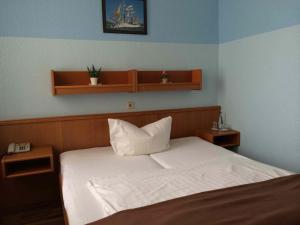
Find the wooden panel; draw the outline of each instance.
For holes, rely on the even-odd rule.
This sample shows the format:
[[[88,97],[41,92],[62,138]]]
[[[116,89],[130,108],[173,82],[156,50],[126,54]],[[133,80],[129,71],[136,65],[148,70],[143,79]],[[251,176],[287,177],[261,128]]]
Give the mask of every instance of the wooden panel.
[[[55,86],[62,86],[81,85],[88,85],[90,82],[90,80],[88,72],[84,71],[52,71],[52,72],[54,75],[54,82]]]
[[[189,112],[186,113],[182,112],[180,113],[173,113],[169,114],[169,113],[162,114],[161,113],[160,118],[163,118],[167,116],[171,116],[172,118],[172,125],[171,134],[171,138],[175,138],[188,136],[188,130],[189,130],[188,126],[185,126],[189,123],[185,114],[189,114]]]
[[[168,91],[187,90],[198,90],[201,88],[200,84],[190,83],[165,83],[167,84],[159,83],[146,83],[144,84],[139,84],[138,87],[138,91]]]
[[[41,204],[33,205],[32,207],[23,209],[21,212],[12,213],[3,215],[1,222],[1,225],[68,225],[64,223],[64,221],[63,210],[60,204],[49,204],[44,203],[46,204]]]
[[[199,126],[199,127],[204,128],[211,128],[213,126],[213,122],[218,122],[218,120],[220,112],[218,111],[212,111],[206,110],[208,111],[203,111],[201,116],[200,119],[201,120]]]
[[[192,73],[192,83],[199,84],[201,90],[203,86],[202,77],[202,70],[198,69],[199,70],[193,70]]]
[[[0,124],[0,149],[0,153],[7,148],[8,144],[12,142],[18,143],[23,142],[28,142],[32,143],[36,146],[40,146],[51,145],[56,149],[61,149],[62,147],[61,125],[60,122],[50,122],[44,121],[46,122],[39,123],[39,121],[32,120],[32,122],[28,121],[28,123],[19,123],[16,121],[12,121],[8,123]]]
[[[82,120],[78,121],[66,121],[62,123],[62,129],[63,149],[61,150],[65,151],[75,149],[81,149],[95,147],[95,134],[92,120]]]
[[[107,118],[119,118],[131,122],[140,127],[169,115],[173,117],[172,131],[171,136],[174,138],[194,135],[197,129],[210,128],[213,121],[217,121],[220,110],[219,106],[204,107],[181,109],[160,110],[140,112],[118,113],[111,113],[95,115],[72,116],[18,120],[4,121],[0,121],[0,153],[6,152],[7,147],[10,142],[30,142],[34,146],[39,146],[52,145],[56,153],[55,164],[59,165],[57,154],[69,150],[109,145],[109,136]],[[45,175],[38,175],[28,178],[18,178],[4,181],[0,179],[0,190],[2,209],[13,208],[20,208],[24,207],[28,204],[35,204],[42,202],[54,200],[55,201],[59,199],[59,195],[57,179],[58,174],[54,175],[47,174]]]
[[[130,84],[134,84],[132,86],[132,88],[131,92],[137,92],[137,71],[135,70],[131,70],[129,71],[128,72],[128,81]]]
[[[30,119],[6,121],[0,121],[0,148],[4,151],[10,142],[21,142],[28,141],[37,146],[46,145],[52,145],[58,151],[63,151],[72,147],[79,148],[83,146],[89,146],[94,144],[97,142],[89,140],[97,138],[98,140],[99,134],[93,135],[95,133],[95,129],[103,129],[102,134],[107,133],[107,118],[118,118],[126,120],[135,124],[138,126],[142,126],[146,124],[168,115],[172,115],[176,125],[177,117],[181,124],[174,130],[180,129],[183,135],[187,135],[191,132],[183,132],[186,126],[190,130],[197,128],[208,128],[212,126],[212,122],[217,120],[219,113],[220,107],[215,106],[213,107],[204,107],[184,109],[179,109],[163,110],[140,112],[118,113],[112,113],[96,115],[77,116],[55,117],[50,118]]]
[[[102,71],[100,77],[100,82],[103,84],[128,84],[129,82],[128,75],[128,71],[116,71],[118,72],[112,71]]]
[[[95,136],[95,146],[103,147],[111,145],[110,144],[109,139],[109,129],[107,120],[103,119],[95,119],[93,122],[93,129]]]
[[[160,83],[161,81],[161,77],[162,71],[138,71],[138,82],[139,84],[148,83]],[[168,75],[168,79],[170,82],[177,83],[192,82],[192,75],[191,71],[166,71]]]
[[[133,90],[133,86],[131,85],[114,84],[112,85],[99,85],[95,86],[89,85],[84,85],[64,86],[56,86],[55,89],[55,95],[63,95],[80,94],[99,93],[105,93],[124,92],[130,92]]]
[[[141,127],[153,122],[154,122],[158,120],[158,116],[154,114],[153,115],[149,114],[150,115],[141,115],[137,117],[135,116],[126,115],[119,117],[110,117],[113,118],[118,118],[124,120],[133,124],[139,127]]]
[[[28,206],[39,203],[49,202],[55,202],[59,201],[59,186],[57,178],[57,174],[51,173],[47,174],[44,174],[25,177],[21,177],[12,179],[0,179],[0,189],[1,205],[0,205],[2,213],[6,213],[11,212],[22,210]]]
[[[52,145],[56,151],[61,152],[72,149],[109,145],[107,141],[108,131],[107,118],[119,118],[133,123],[139,126],[144,126],[145,124],[153,122],[158,119],[170,115],[173,117],[173,126],[172,135],[175,137],[192,135],[196,129],[203,128],[210,128],[213,121],[217,121],[220,109],[219,105],[212,107],[205,107],[182,109],[161,110],[140,112],[118,113],[112,113],[95,115],[73,116],[45,118],[17,120],[7,121],[0,121],[0,152],[4,152],[10,142],[30,142],[36,146]],[[98,139],[107,139],[100,141]]]

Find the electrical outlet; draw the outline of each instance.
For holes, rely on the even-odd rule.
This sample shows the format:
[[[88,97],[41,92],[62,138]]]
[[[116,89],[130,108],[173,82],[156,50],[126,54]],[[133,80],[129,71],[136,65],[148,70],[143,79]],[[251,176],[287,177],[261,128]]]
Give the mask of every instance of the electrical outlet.
[[[133,101],[128,101],[127,106],[128,110],[134,110],[135,108],[135,102]]]

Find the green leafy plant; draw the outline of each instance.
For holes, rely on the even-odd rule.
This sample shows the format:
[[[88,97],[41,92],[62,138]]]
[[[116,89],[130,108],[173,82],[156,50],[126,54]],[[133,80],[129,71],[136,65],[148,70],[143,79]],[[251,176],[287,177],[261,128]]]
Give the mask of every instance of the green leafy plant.
[[[93,64],[91,68],[87,67],[88,72],[91,78],[99,78],[99,77],[101,73],[101,66],[97,71],[96,69]]]
[[[168,75],[166,71],[163,71],[160,77],[162,79],[168,79]]]

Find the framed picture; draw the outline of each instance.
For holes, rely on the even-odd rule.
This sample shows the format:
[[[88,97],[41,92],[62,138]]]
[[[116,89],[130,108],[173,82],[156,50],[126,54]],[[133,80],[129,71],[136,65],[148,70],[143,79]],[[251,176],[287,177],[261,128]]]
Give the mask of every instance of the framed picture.
[[[147,4],[146,0],[102,0],[102,5],[103,27],[103,31],[106,33],[117,33],[136,34],[140,34],[147,35]]]

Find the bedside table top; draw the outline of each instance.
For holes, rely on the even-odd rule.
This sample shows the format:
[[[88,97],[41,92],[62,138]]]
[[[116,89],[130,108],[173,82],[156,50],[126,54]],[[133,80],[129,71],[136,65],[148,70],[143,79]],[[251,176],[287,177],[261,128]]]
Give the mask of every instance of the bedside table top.
[[[23,161],[27,160],[45,158],[54,156],[53,155],[53,151],[51,146],[45,146],[41,147],[32,147],[30,152],[19,153],[8,155],[3,156],[2,161],[4,163],[15,162],[19,161]]]
[[[208,129],[204,129],[202,130],[197,130],[197,134],[204,133],[214,136],[220,136],[231,135],[240,133],[241,132],[231,129],[224,131],[214,130]]]

